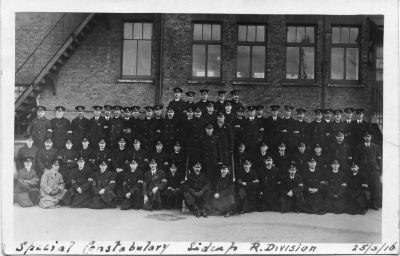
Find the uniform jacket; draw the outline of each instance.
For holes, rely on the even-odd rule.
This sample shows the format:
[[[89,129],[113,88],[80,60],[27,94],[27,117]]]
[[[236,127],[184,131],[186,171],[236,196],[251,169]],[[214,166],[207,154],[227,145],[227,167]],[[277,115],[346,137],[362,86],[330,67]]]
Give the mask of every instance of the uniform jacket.
[[[15,192],[17,193],[24,192],[29,192],[30,190],[39,188],[39,179],[34,168],[29,171],[25,168],[23,168],[18,170],[16,180]],[[29,183],[27,182],[25,181],[29,181]]]
[[[182,120],[184,116],[184,111],[186,110],[187,106],[187,102],[183,101],[185,100],[179,99],[177,102],[174,98],[174,100],[170,101],[168,105],[170,107],[173,109],[176,116],[179,120]]]
[[[151,192],[153,188],[158,187],[158,189],[160,192],[166,188],[167,182],[165,172],[159,169],[158,168],[153,176],[151,172],[152,171],[146,171],[148,172],[144,173],[144,179],[143,194],[147,195]]]
[[[106,128],[105,128],[107,125],[105,120],[104,117],[100,116],[96,121],[96,118],[95,117],[91,118],[88,123],[88,137],[89,135],[91,145],[95,148],[97,147],[99,139],[103,137],[106,137]]]
[[[231,161],[231,156],[234,150],[234,140],[233,131],[231,125],[227,124],[228,123],[223,123],[221,127],[217,124],[215,125],[214,132],[215,135],[218,136],[220,147],[221,145],[221,161],[226,163],[230,163]]]
[[[354,158],[355,162],[359,163],[360,165],[360,169],[368,171],[381,169],[379,165],[381,160],[381,151],[380,147],[376,144],[372,142],[371,142],[369,147],[367,147],[365,143],[359,144],[355,149],[355,153]]]
[[[28,127],[28,134],[33,136],[34,144],[38,146],[39,148],[43,148],[44,146],[44,140],[46,136],[50,135],[52,131],[51,122],[45,117],[42,118],[38,118],[34,119]]]
[[[70,129],[72,132],[73,140],[73,144],[74,148],[80,148],[81,146],[82,141],[82,137],[87,135],[88,131],[89,120],[88,119],[84,117],[81,119],[78,117],[76,117],[76,118],[72,120]]]
[[[133,172],[130,170],[127,171],[126,174],[123,184],[124,192],[125,194],[129,192],[133,194],[135,190],[139,190],[142,191],[143,187],[143,173],[141,170],[137,169]]]
[[[91,169],[86,165],[85,165],[82,170],[79,170],[79,167],[75,168],[72,172],[71,179],[71,186],[75,192],[79,187],[81,188],[83,192],[88,191],[93,183],[93,174]]]
[[[331,170],[328,170],[326,174],[326,182],[327,196],[333,199],[334,195],[337,195],[339,199],[344,197],[346,192],[347,182],[346,176],[344,172],[340,170],[336,173]]]
[[[32,158],[32,168],[33,170],[36,166],[36,163],[39,150],[35,145],[31,145],[33,146],[30,148],[28,148],[25,144],[24,146],[20,148],[17,154],[16,161],[16,166],[17,170],[22,169],[24,166],[24,159],[28,157]]]
[[[209,181],[204,173],[200,171],[199,175],[198,175],[193,171],[192,170],[188,176],[187,180],[185,183],[185,190],[190,193],[197,192],[203,192],[207,190],[211,189],[211,185]]]
[[[49,150],[47,150],[44,148],[40,149],[38,153],[37,162],[37,168],[39,173],[42,173],[46,167],[47,168],[50,167],[53,162],[57,157],[58,155],[58,151],[54,148],[53,147]]]
[[[93,194],[97,195],[101,189],[104,189],[106,191],[113,191],[115,188],[115,174],[107,170],[103,173],[99,172],[101,171],[96,172],[93,176],[92,189]]]
[[[294,195],[295,194],[300,193],[303,191],[304,187],[303,179],[300,174],[296,172],[293,179],[290,178],[290,175],[288,171],[281,176],[281,186],[282,194],[287,194],[291,189]]]
[[[78,158],[78,152],[73,149],[69,150],[65,148],[61,150],[60,150],[58,154],[58,158],[60,163],[60,168],[72,168],[76,167],[76,162]]]
[[[55,118],[51,119],[52,139],[53,137],[54,145],[55,147],[60,150],[64,148],[65,148],[65,141],[67,137],[67,133],[70,128],[70,121],[63,117],[61,118]]]

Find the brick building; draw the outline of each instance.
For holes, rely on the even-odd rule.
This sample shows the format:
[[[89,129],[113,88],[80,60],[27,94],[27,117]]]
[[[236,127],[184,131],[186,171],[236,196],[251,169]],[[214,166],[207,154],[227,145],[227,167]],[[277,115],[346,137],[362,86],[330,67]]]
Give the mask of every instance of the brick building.
[[[196,91],[195,101],[199,100],[199,90],[203,88],[211,89],[210,99],[216,99],[218,90],[241,90],[241,100],[244,105],[254,104],[267,106],[271,104],[288,104],[308,110],[307,119],[312,120],[314,108],[343,108],[348,106],[366,109],[367,119],[382,126],[383,22],[383,16],[371,15],[332,16],[328,15],[246,15],[224,14],[110,14],[58,13],[17,13],[16,21],[16,135],[22,134],[32,115],[34,107],[38,104],[47,106],[49,118],[54,116],[54,107],[60,104],[66,107],[66,118],[74,117],[74,106],[81,104],[87,107],[89,113],[93,104],[106,104],[128,106],[136,104],[143,106],[158,103],[167,104],[173,98],[172,87],[179,86],[185,91]]]

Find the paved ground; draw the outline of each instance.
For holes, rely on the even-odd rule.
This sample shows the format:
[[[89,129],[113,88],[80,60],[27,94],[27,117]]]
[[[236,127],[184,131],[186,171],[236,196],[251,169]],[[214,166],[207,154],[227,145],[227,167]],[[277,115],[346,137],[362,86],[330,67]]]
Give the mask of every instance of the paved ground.
[[[92,240],[103,241],[107,240],[166,241],[235,241],[248,242],[257,241],[280,242],[317,242],[324,243],[333,242],[337,243],[380,242],[381,238],[381,211],[372,210],[363,216],[339,215],[332,214],[320,215],[313,215],[289,213],[285,214],[270,212],[259,212],[229,217],[211,216],[207,219],[203,218],[197,219],[193,216],[186,214],[182,214],[177,211],[153,211],[135,210],[123,211],[116,209],[93,210],[89,209],[73,209],[66,207],[45,210],[38,207],[24,208],[14,205],[14,240]]]

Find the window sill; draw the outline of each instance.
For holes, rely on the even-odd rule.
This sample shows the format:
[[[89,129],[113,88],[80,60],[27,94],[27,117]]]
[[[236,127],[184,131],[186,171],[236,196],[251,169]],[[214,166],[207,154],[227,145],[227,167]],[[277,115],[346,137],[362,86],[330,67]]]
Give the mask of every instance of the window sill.
[[[235,80],[237,81],[232,81],[232,85],[257,85],[266,86],[270,86],[271,84],[270,82],[260,81],[251,81],[239,80]]]
[[[332,87],[345,88],[365,88],[365,85],[361,84],[342,84],[338,83],[332,84],[334,83],[328,83],[328,87]]]
[[[122,79],[117,79],[117,83],[145,83],[150,84],[154,83],[154,80],[152,79],[126,79],[120,78]]]
[[[187,80],[187,84],[206,84],[221,85],[225,85],[225,81],[221,80]]]
[[[301,80],[303,81],[289,80],[283,80],[281,83],[282,86],[302,86],[315,87],[319,87],[319,85],[316,81],[312,80],[311,81],[307,81]]]

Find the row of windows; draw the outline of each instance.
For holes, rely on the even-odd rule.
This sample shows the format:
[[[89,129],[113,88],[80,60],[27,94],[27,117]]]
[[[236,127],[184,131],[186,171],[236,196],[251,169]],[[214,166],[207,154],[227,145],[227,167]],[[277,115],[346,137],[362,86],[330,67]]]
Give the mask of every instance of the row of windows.
[[[260,24],[256,25],[237,25],[237,44],[236,77],[242,79],[264,80],[266,75],[266,50],[267,34],[266,25]],[[286,80],[311,80],[315,78],[316,35],[314,26],[296,26],[288,25],[286,36]],[[153,23],[124,23],[123,60],[122,74],[124,78],[151,77],[151,66],[153,30]],[[192,77],[203,79],[219,79],[221,75],[221,24],[193,24],[192,65]],[[360,32],[358,27],[344,26],[332,26],[331,65],[331,80],[344,81],[359,81]],[[382,66],[380,61],[377,65],[377,69]],[[382,74],[377,71],[377,75]]]

